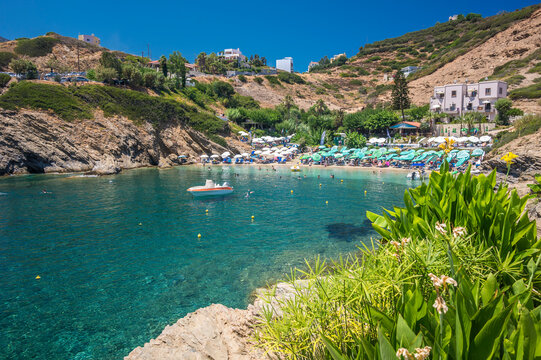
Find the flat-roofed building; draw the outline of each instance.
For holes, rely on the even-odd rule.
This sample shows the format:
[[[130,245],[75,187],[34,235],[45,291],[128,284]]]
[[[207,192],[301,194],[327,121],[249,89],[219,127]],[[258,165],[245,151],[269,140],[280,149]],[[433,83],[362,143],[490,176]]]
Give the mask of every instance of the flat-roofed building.
[[[86,43],[92,44],[95,45],[100,46],[100,39],[93,34],[89,35],[78,35],[78,40],[83,41]]]

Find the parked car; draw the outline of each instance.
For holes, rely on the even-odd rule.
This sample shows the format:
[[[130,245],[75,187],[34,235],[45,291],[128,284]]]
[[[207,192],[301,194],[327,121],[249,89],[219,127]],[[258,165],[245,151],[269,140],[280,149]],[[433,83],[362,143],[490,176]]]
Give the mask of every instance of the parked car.
[[[77,77],[71,79],[71,81],[82,82],[89,82],[89,79],[86,78],[81,76],[77,76]]]

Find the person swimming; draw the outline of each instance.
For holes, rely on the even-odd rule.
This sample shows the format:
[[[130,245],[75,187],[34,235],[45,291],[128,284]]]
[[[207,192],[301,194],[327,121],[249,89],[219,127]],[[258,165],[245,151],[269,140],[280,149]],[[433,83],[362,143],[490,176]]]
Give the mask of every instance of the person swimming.
[[[331,174],[330,177],[334,179],[335,175],[334,177],[334,174]]]
[[[245,198],[249,198],[250,194],[251,194],[255,191],[253,191],[247,190],[249,191],[245,194]]]

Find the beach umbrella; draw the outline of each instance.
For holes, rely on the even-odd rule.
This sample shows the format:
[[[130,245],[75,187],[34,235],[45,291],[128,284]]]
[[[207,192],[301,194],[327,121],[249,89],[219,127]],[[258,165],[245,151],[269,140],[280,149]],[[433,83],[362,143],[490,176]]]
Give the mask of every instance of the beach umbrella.
[[[479,138],[478,138],[474,136],[470,136],[468,139],[469,142],[476,143],[480,142]]]
[[[434,142],[440,144],[438,143],[443,143],[445,142],[445,138],[440,136],[441,137],[436,137],[434,140]]]
[[[322,157],[320,156],[322,155],[320,155],[316,153],[317,154],[312,155],[312,159],[315,161],[320,161]]]
[[[322,145],[321,145],[317,148],[322,149],[326,149],[326,146]]]
[[[491,137],[486,135],[482,136],[479,138],[480,142],[489,142],[491,141]]]
[[[481,156],[485,154],[483,153],[485,153],[483,149],[477,148],[478,149],[474,149],[471,154],[473,156]]]
[[[338,153],[333,156],[337,159],[339,159],[345,156],[341,153]]]
[[[203,158],[208,158],[209,156],[205,154],[204,154],[199,157]]]
[[[241,155],[244,157],[249,157],[249,154],[247,153],[242,153]]]
[[[238,154],[234,156],[235,159],[240,158],[244,157],[243,156],[239,154]]]
[[[231,155],[230,152],[225,152],[220,156],[225,159],[226,158],[230,156]]]
[[[209,157],[213,158],[219,158],[219,155],[214,154]]]
[[[257,155],[258,155],[262,153],[262,151],[261,150],[257,150],[253,153]]]

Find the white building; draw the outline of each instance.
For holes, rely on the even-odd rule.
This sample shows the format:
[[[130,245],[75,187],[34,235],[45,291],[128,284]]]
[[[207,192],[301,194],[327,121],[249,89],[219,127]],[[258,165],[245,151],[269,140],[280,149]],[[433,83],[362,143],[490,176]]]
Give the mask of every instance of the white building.
[[[503,98],[507,96],[507,83],[499,80],[485,81],[477,83],[451,84],[435,87],[433,96],[430,100],[430,110],[436,112],[442,112],[447,114],[451,117],[459,116],[469,112],[480,112],[485,114],[489,121],[493,121],[497,113],[494,104],[499,98]]]
[[[286,58],[276,60],[276,69],[278,70],[282,70],[290,73],[294,71],[293,68],[293,58],[289,57],[284,57]]]
[[[346,54],[347,53],[340,53],[342,54],[337,54],[333,56],[330,60],[331,64],[333,62],[339,58],[343,56],[343,57],[347,57]]]
[[[309,71],[315,66],[316,66],[320,64],[317,62],[311,61],[308,66],[308,71]]]
[[[224,51],[218,53],[217,55],[224,58],[227,61],[236,61],[240,63],[242,63],[246,62],[247,58],[242,53],[239,48],[235,49],[224,49]]]
[[[89,35],[78,35],[78,40],[85,41],[83,42],[87,43],[100,46],[100,39],[93,34]]]
[[[449,16],[448,20],[450,21],[454,21],[458,19],[458,15],[451,15],[453,16]]]

